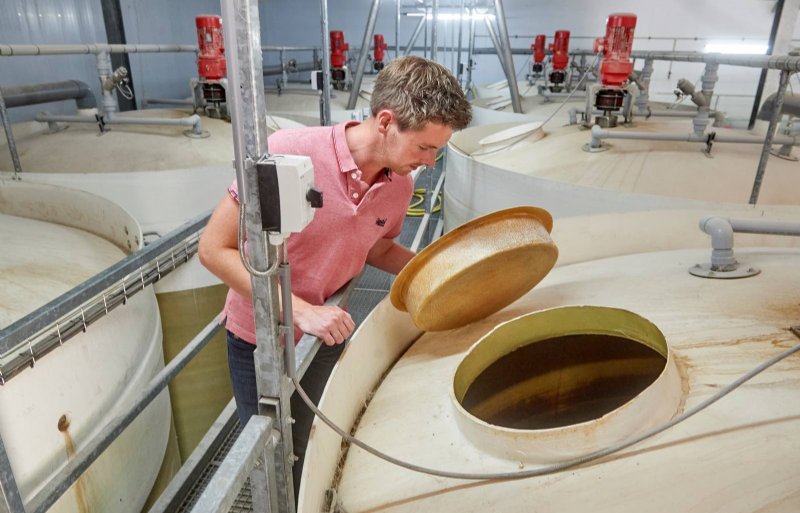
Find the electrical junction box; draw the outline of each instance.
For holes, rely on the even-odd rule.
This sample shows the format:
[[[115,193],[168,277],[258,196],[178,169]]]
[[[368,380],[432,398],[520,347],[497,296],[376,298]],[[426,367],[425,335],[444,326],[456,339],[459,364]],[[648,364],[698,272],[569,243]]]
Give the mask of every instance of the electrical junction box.
[[[321,70],[313,70],[310,75],[311,79],[311,89],[321,91],[323,88],[323,74]]]
[[[314,177],[312,163],[310,157],[285,155],[268,155],[256,163],[262,222],[262,230],[280,234],[283,239],[291,233],[300,232],[313,220],[314,208],[322,208],[322,193],[314,188]]]

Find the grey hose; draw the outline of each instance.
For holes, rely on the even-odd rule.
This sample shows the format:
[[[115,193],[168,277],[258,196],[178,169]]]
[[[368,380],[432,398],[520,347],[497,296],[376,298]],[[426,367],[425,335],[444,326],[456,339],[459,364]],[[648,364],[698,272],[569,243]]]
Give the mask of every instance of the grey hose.
[[[559,463],[523,471],[490,473],[467,473],[433,469],[412,464],[387,455],[345,432],[319,410],[308,397],[297,379],[293,367],[289,371],[289,375],[302,399],[317,416],[343,439],[388,462],[412,471],[447,478],[470,480],[487,480],[500,479],[507,480],[528,478],[560,472],[579,465],[591,462],[620,451],[658,434],[686,420],[719,400],[763,371],[800,350],[799,344],[762,363],[698,405],[666,423],[643,434],[594,452]],[[293,344],[287,342],[287,349],[292,352],[294,348],[288,349]]]

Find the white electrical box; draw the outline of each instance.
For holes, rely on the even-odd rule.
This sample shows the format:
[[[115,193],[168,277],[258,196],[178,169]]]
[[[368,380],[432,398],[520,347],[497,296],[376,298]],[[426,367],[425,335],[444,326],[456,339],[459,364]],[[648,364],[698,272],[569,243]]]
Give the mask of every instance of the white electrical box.
[[[306,156],[278,155],[271,155],[258,162],[257,168],[261,202],[262,228],[270,232],[279,232],[285,239],[289,234],[302,231],[313,219],[314,209],[322,207],[322,193],[314,189],[314,174],[311,158]]]

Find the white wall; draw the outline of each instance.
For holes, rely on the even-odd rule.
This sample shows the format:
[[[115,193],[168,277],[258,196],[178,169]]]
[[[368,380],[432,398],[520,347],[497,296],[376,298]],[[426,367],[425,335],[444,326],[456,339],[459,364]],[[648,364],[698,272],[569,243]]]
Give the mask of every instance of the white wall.
[[[529,48],[534,34],[545,33],[550,40],[555,30],[564,29],[572,31],[572,48],[590,48],[592,38],[603,35],[607,14],[630,11],[638,15],[635,50],[673,50],[673,39],[676,50],[701,50],[708,39],[749,39],[767,42],[772,22],[774,1],[768,0],[675,0],[668,2],[621,0],[563,0],[556,2],[534,2],[530,0],[504,0],[511,43],[514,48]],[[106,41],[99,0],[1,0],[4,8],[0,10],[0,43],[102,43]],[[122,0],[128,43],[172,43],[195,44],[193,16],[205,13],[220,13],[219,0]],[[261,0],[262,42],[267,45],[321,45],[320,0]],[[97,80],[92,56],[58,56],[54,57],[0,57],[0,86],[77,78],[88,82],[97,95]],[[196,75],[193,55],[130,55],[137,97],[187,97],[189,78]],[[740,118],[748,117],[759,74],[758,70],[722,66],[716,92],[720,97],[720,108]],[[328,0],[329,29],[344,31],[346,39],[354,49],[360,45],[372,0]],[[657,63],[651,92],[662,99],[670,100],[678,78],[697,80],[702,72],[702,65],[677,63]],[[383,34],[390,48],[387,57],[394,58],[395,36],[395,0],[383,0],[375,30]],[[489,83],[504,79],[496,55],[477,55],[473,78],[475,83]],[[45,108],[57,112],[74,109],[72,105],[62,103],[11,110],[13,120],[30,119],[36,112]],[[455,45],[456,30],[452,22],[440,22],[439,39],[441,45]],[[400,27],[400,42],[404,48],[418,19],[403,16]],[[477,26],[476,46],[491,47],[485,28],[480,22]],[[525,75],[527,56],[515,56],[515,65],[521,76]],[[439,61],[448,66],[454,63],[453,53],[439,51]],[[310,53],[292,55],[301,62],[310,61]],[[276,54],[266,54],[265,63],[276,63]],[[744,99],[732,95],[748,95]]]

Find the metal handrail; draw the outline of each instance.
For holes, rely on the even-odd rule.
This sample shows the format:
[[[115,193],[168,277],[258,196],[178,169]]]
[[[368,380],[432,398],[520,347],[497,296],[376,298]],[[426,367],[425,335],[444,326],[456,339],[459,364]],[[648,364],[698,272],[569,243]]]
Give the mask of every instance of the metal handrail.
[[[169,383],[210,341],[221,327],[218,319],[214,319],[190,342],[153,378],[128,411],[112,420],[103,430],[103,434],[89,442],[87,446],[81,450],[47,483],[42,490],[33,497],[26,507],[27,513],[45,513],[116,439],[159,394],[166,389]]]
[[[85,329],[88,324],[106,313],[113,307],[123,303],[134,293],[142,290],[149,283],[153,283],[179,265],[181,260],[185,262],[192,253],[191,245],[196,251],[196,239],[199,232],[206,224],[210,216],[208,211],[161,238],[129,256],[10,325],[0,331],[0,359],[24,345],[29,358],[25,361],[33,363],[36,357],[50,350],[54,345],[63,343],[66,336]],[[17,365],[7,363],[0,367],[0,377],[7,379]],[[32,334],[47,343],[33,351]],[[123,295],[110,297],[114,289]],[[54,332],[42,339],[41,334],[48,331]]]
[[[192,513],[223,513],[229,511],[243,485],[253,469],[258,470],[266,485],[266,496],[270,502],[266,511],[277,511],[275,483],[274,453],[279,433],[272,429],[273,419],[264,416],[254,415],[249,420],[228,454],[192,509]]]

